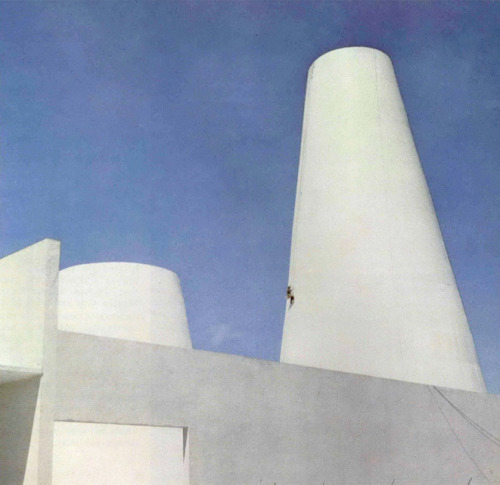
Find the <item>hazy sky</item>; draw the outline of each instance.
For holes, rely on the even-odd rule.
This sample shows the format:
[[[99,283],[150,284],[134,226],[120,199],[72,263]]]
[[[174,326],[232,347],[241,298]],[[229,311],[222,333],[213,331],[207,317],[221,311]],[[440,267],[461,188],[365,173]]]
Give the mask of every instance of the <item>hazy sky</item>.
[[[485,375],[490,391],[500,392],[500,4],[496,2],[171,2],[0,2],[0,158],[0,257],[49,236],[62,241],[62,266],[101,261],[133,261],[164,266],[177,272],[181,278],[194,347],[277,361],[281,342],[305,86],[307,69],[316,57],[334,48],[358,44],[382,49],[391,56]]]

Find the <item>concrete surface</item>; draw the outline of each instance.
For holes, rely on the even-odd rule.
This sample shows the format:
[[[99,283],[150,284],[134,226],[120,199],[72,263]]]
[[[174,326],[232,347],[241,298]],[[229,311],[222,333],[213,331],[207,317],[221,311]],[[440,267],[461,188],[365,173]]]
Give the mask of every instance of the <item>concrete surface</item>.
[[[290,263],[289,285],[293,287],[294,304],[288,300],[280,361],[302,365],[477,391],[485,390],[471,334],[442,238],[432,202],[414,143],[390,59],[382,52],[370,48],[355,47],[331,51],[314,62],[309,71]]]
[[[0,484],[5,485],[39,485],[37,480],[38,474],[37,460],[39,433],[39,406],[37,407],[40,382],[41,377],[37,376],[32,378],[0,385]],[[28,456],[31,451],[31,455],[28,466]]]
[[[120,425],[93,423],[56,422],[54,428],[54,471],[52,485],[185,485],[189,485],[187,462],[184,458],[183,428]]]
[[[454,390],[291,365],[249,359],[235,356],[116,340],[59,331],[57,356],[64,365],[59,366],[56,405],[56,420],[162,426],[180,426],[189,428],[191,485],[313,485],[410,484],[415,485],[500,483],[500,396]]]
[[[47,317],[46,310],[47,289],[54,283],[47,280],[57,278],[57,273],[50,272],[49,266],[52,262],[47,260],[52,242],[48,239],[0,259],[0,366],[8,372],[14,372],[17,368],[21,374],[42,372],[44,331]]]
[[[96,263],[70,267],[60,271],[59,296],[59,329],[123,339],[188,348],[192,348],[183,297],[179,280],[176,274],[163,268],[137,263]]]
[[[57,328],[57,305],[60,244],[55,240],[46,239],[0,260],[0,350],[0,363],[10,365],[4,368],[3,382],[0,386],[0,485],[50,485],[52,472],[52,437],[53,413],[55,401],[54,390],[55,349]]]

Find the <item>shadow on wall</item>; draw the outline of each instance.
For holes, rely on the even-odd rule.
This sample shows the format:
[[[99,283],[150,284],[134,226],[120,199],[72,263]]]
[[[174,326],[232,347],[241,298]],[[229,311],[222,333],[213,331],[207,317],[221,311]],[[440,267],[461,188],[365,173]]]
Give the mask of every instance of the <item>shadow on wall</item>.
[[[41,377],[38,376],[24,380],[0,385],[0,483],[12,485],[23,485],[28,456]]]

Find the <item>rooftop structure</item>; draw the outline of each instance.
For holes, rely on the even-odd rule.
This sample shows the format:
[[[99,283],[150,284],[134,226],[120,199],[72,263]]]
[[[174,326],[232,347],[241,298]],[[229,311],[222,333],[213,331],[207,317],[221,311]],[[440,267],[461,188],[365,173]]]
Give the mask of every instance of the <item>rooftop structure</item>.
[[[282,359],[294,364],[263,361],[192,349],[180,281],[170,270],[133,263],[101,263],[59,269],[60,243],[49,238],[0,260],[0,485],[238,485],[485,484],[500,483],[500,397],[485,393],[472,341],[404,114],[388,57],[376,51],[357,48],[326,54],[311,69],[294,234],[290,283]]]

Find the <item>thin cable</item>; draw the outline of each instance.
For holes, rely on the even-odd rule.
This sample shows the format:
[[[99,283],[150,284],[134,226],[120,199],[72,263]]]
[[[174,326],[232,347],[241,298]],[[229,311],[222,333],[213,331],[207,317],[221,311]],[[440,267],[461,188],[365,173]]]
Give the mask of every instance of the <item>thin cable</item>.
[[[427,386],[432,398],[449,427],[456,439],[459,444],[465,453],[469,458],[481,475],[485,478],[488,483],[491,483],[487,476],[483,472],[479,466],[466,449],[462,442],[455,431],[442,409],[431,390],[430,386]]]
[[[478,431],[486,437],[490,441],[497,446],[500,447],[500,439],[495,436],[472,419],[468,416],[452,402],[445,396],[443,392],[438,389],[437,387],[433,386],[436,391],[470,424]]]

